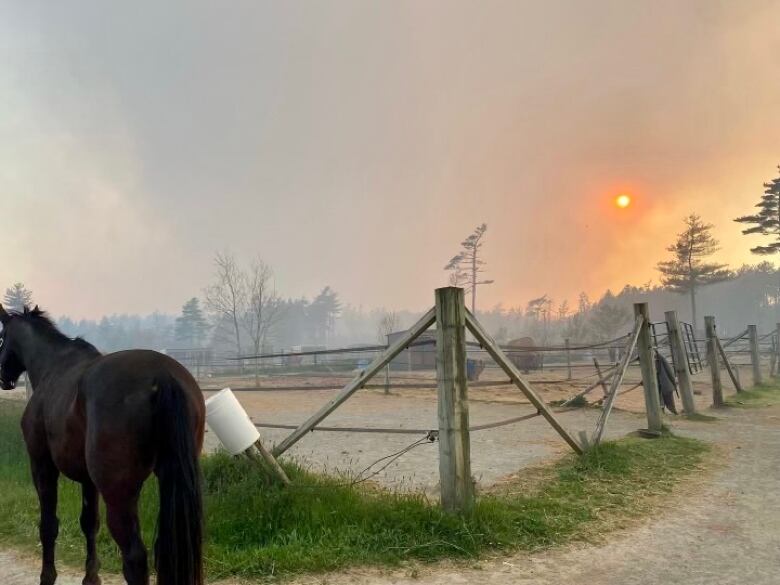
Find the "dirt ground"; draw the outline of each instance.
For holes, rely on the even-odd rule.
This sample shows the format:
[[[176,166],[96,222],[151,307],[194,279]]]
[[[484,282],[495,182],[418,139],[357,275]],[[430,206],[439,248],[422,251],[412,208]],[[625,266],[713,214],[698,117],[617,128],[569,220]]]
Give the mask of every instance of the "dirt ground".
[[[391,378],[394,386],[388,396],[380,389],[360,390],[321,424],[328,426],[407,429],[423,431],[411,434],[388,434],[321,432],[310,433],[286,454],[318,471],[341,472],[354,476],[381,458],[401,450],[424,436],[424,431],[437,428],[436,389],[401,389],[401,385],[435,383],[433,373],[405,373]],[[569,448],[543,418],[539,417],[516,424],[471,433],[472,471],[480,486],[487,487],[530,464],[535,464],[567,452]],[[239,400],[256,423],[299,424],[333,396],[336,390],[239,391],[244,380],[220,380],[234,389]],[[438,489],[438,446],[434,443],[420,445],[371,479],[386,487],[399,490],[423,491],[436,498]],[[470,419],[472,427],[534,413],[534,409],[515,386],[507,384],[496,387],[470,387]],[[616,438],[645,426],[643,393],[641,386],[619,397],[607,428],[606,438]],[[535,373],[529,379],[547,403],[568,398],[596,379],[589,377],[577,386],[563,382],[549,383],[562,378],[562,371]],[[557,416],[575,438],[580,430],[593,433],[600,409],[572,409]],[[337,383],[343,379],[327,377],[307,378],[296,377],[263,379],[260,386],[267,390],[273,387],[320,386]],[[706,409],[712,402],[708,374],[702,373],[693,378],[699,409]],[[260,428],[264,444],[271,445],[279,442],[292,431]],[[641,378],[637,367],[627,373],[623,388],[631,388]],[[506,381],[506,376],[495,370],[487,370],[480,381]],[[217,448],[219,444],[213,433],[207,433],[207,449]],[[575,379],[596,374],[591,368],[574,372]],[[587,396],[592,402],[604,394],[599,386]],[[727,395],[734,392],[724,383]],[[749,380],[747,370],[742,377]]]
[[[670,494],[668,506],[629,529],[613,533],[601,543],[572,545],[534,554],[523,554],[486,560],[474,565],[439,565],[409,568],[391,572],[371,570],[300,579],[295,585],[459,585],[558,585],[562,583],[605,585],[743,585],[777,585],[780,576],[780,405],[764,409],[730,409],[718,412],[719,423],[678,422],[673,425],[676,432],[714,442],[722,447],[727,460],[712,476],[682,487],[679,493]]]
[[[759,409],[725,409],[714,413],[720,420],[714,423],[691,422],[669,416],[669,423],[679,434],[697,437],[720,445],[727,458],[714,475],[669,496],[669,505],[655,517],[638,523],[635,527],[613,534],[603,543],[559,548],[544,552],[485,560],[476,564],[411,567],[395,571],[368,570],[299,579],[296,583],[344,585],[362,583],[381,585],[482,583],[494,585],[523,583],[544,585],[563,582],[605,584],[737,584],[773,585],[780,582],[780,405]],[[473,471],[481,486],[490,486],[525,466],[553,458],[567,451],[566,445],[539,416],[531,421],[472,434]],[[427,429],[436,427],[435,389],[403,389],[385,396],[381,390],[363,390],[323,423],[329,425]],[[375,460],[407,446],[420,435],[385,435],[324,432],[307,435],[289,454],[319,470],[359,472]],[[238,392],[238,397],[256,422],[299,423],[333,395],[332,389],[276,392]],[[437,445],[433,444],[414,449],[373,479],[395,489],[423,490],[435,496],[438,467]],[[472,389],[471,393],[471,424],[478,425],[534,411],[516,390],[509,387]],[[606,436],[616,438],[644,426],[642,388],[620,397]],[[9,552],[0,552],[0,574],[5,585],[26,585],[36,582],[37,560]],[[574,433],[582,429],[593,430],[598,410],[579,409],[559,415],[564,425]],[[566,385],[537,385],[548,401],[563,398],[575,392]],[[711,402],[706,375],[696,377],[697,399],[703,412]],[[290,431],[261,429],[265,442],[276,443]],[[69,570],[57,581],[65,585],[80,584],[80,577]],[[216,448],[216,439],[209,433],[209,447]],[[306,383],[321,385],[322,380],[308,379]],[[749,372],[744,371],[743,382],[749,384]],[[110,577],[105,585],[122,582]],[[301,381],[290,380],[290,387]]]

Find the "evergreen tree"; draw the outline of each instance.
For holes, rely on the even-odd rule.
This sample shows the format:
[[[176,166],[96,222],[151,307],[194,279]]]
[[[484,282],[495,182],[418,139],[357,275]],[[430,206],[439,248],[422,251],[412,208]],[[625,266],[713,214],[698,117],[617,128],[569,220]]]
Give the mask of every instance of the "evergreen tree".
[[[336,292],[332,290],[329,286],[326,286],[311,303],[308,313],[312,320],[316,339],[321,342],[323,341],[327,343],[328,337],[335,327],[335,320],[341,312],[341,303]]]
[[[617,337],[622,331],[620,330],[630,322],[631,314],[629,309],[619,301],[611,291],[607,290],[603,297],[591,310],[590,320],[595,333],[599,341],[605,341]]]
[[[28,290],[22,283],[18,282],[11,287],[6,289],[3,301],[4,308],[8,310],[22,311],[24,307],[32,304],[32,291]]]
[[[479,276],[484,270],[485,262],[481,257],[480,251],[484,243],[484,237],[488,226],[484,223],[475,229],[473,233],[461,242],[461,251],[450,260],[444,269],[451,272],[450,283],[454,286],[465,286],[465,292],[471,292],[471,307],[472,313],[476,313],[476,291],[478,286],[492,284],[494,280],[480,280]]]
[[[750,249],[752,253],[760,255],[770,255],[780,252],[780,176],[768,183],[764,183],[764,194],[755,206],[759,211],[752,215],[743,216],[735,219],[737,223],[752,224],[752,226],[741,231],[744,235],[756,234],[772,236],[773,240],[766,245],[759,245]]]
[[[175,328],[175,334],[176,340],[187,345],[192,348],[196,348],[201,346],[207,327],[207,323],[200,305],[198,298],[193,297],[183,305],[181,315],[176,319]]]
[[[732,278],[732,272],[723,264],[707,262],[704,260],[719,250],[719,242],[710,234],[714,225],[704,223],[698,214],[692,214],[684,219],[685,228],[677,237],[676,241],[666,249],[673,254],[673,259],[658,263],[657,268],[661,274],[661,281],[664,286],[676,293],[690,295],[692,322],[696,327],[697,317],[696,296],[698,288]]]

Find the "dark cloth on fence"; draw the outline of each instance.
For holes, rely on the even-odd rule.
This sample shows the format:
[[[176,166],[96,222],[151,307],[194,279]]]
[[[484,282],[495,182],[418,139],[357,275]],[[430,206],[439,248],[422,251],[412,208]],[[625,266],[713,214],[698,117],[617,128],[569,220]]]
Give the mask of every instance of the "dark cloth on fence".
[[[674,394],[677,393],[677,388],[673,369],[667,360],[658,352],[656,352],[656,369],[659,393],[663,404],[672,413],[677,414],[677,411],[674,399]]]

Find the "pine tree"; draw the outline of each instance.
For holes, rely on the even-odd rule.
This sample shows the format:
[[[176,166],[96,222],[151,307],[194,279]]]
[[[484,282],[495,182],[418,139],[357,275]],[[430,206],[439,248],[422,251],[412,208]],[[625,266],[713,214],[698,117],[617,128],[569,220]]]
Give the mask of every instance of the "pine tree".
[[[719,242],[710,234],[714,225],[704,223],[698,214],[692,214],[684,219],[685,229],[679,233],[675,242],[666,249],[673,254],[673,259],[657,263],[657,268],[661,274],[661,283],[677,294],[690,294],[692,320],[694,327],[697,322],[696,296],[698,288],[733,278],[732,273],[724,264],[705,262],[705,259],[719,250]]]
[[[759,209],[758,213],[737,218],[733,221],[745,224],[754,224],[741,232],[746,235],[755,234],[773,236],[773,241],[766,245],[759,245],[750,249],[752,253],[760,255],[769,255],[780,252],[780,176],[768,183],[764,183],[764,194],[755,206]]]
[[[315,333],[315,337],[318,341],[327,343],[329,335],[335,329],[335,320],[341,312],[342,306],[337,293],[327,285],[315,298],[310,305],[308,312],[312,320]]]
[[[204,335],[207,329],[207,323],[200,305],[198,298],[193,297],[183,305],[181,316],[176,319],[175,328],[175,336],[178,341],[185,343],[192,348],[200,347],[202,343]]]
[[[6,289],[3,301],[3,305],[7,310],[22,311],[25,306],[30,306],[32,303],[32,291],[28,290],[22,283],[18,282],[11,287]]]
[[[451,272],[450,283],[454,286],[464,286],[466,292],[471,292],[471,307],[472,313],[476,313],[476,291],[478,286],[492,284],[494,280],[479,280],[479,274],[483,272],[486,263],[480,256],[480,251],[484,243],[484,238],[487,226],[484,222],[473,231],[461,244],[462,250],[450,260],[444,269]]]

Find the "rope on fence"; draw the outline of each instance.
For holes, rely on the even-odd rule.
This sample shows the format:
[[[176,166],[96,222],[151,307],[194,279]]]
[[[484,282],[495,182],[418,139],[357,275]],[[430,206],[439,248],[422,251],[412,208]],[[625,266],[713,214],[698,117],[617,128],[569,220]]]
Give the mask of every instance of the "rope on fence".
[[[538,410],[537,412],[500,421],[472,426],[468,430],[473,432],[501,427],[531,419],[541,415],[541,414]]]
[[[370,427],[341,427],[317,426],[310,430],[312,431],[364,433],[418,435],[423,434],[436,437],[438,434],[438,430],[432,429],[416,429],[394,428]],[[473,425],[469,427],[469,432],[474,432],[502,427],[532,419],[541,415],[539,411],[529,414],[511,418],[478,425]],[[253,422],[254,426],[258,428],[282,429],[291,430],[297,429],[299,425],[284,424],[257,422]],[[576,409],[569,408],[556,410],[557,414],[568,412]]]
[[[353,486],[367,481],[380,473],[408,452],[422,445],[434,443],[438,438],[438,431],[430,431],[422,438],[416,441],[396,452],[378,459],[362,470],[357,475],[349,484]],[[378,464],[385,460],[389,460],[381,467],[373,471],[370,475],[364,476],[364,474]]]
[[[643,385],[643,382],[640,382],[627,389],[620,391],[616,396],[620,396],[630,392]],[[603,402],[606,397],[602,397],[597,400],[592,404],[597,405]]]
[[[413,434],[417,435],[431,433],[432,429],[416,429],[394,428],[366,427],[343,427],[315,426],[310,431],[336,432],[371,433],[386,434],[404,434],[408,435]],[[293,430],[297,429],[300,425],[283,424],[259,422],[252,422],[258,428],[280,429]]]
[[[348,348],[340,348],[291,352],[272,353],[222,358],[230,362],[265,359],[347,354],[352,353],[377,352],[386,350],[388,346],[380,345],[368,345]],[[559,352],[572,351],[582,351],[592,349],[618,349],[623,346],[613,346],[611,345],[624,339],[629,335],[623,335],[613,339],[596,343],[578,346],[549,346],[527,347],[515,347],[507,345],[500,346],[506,353],[527,353],[551,351]],[[408,347],[415,347],[435,345],[435,339],[424,339],[411,343]],[[467,343],[467,347],[474,348],[483,348],[480,344],[472,341]]]

